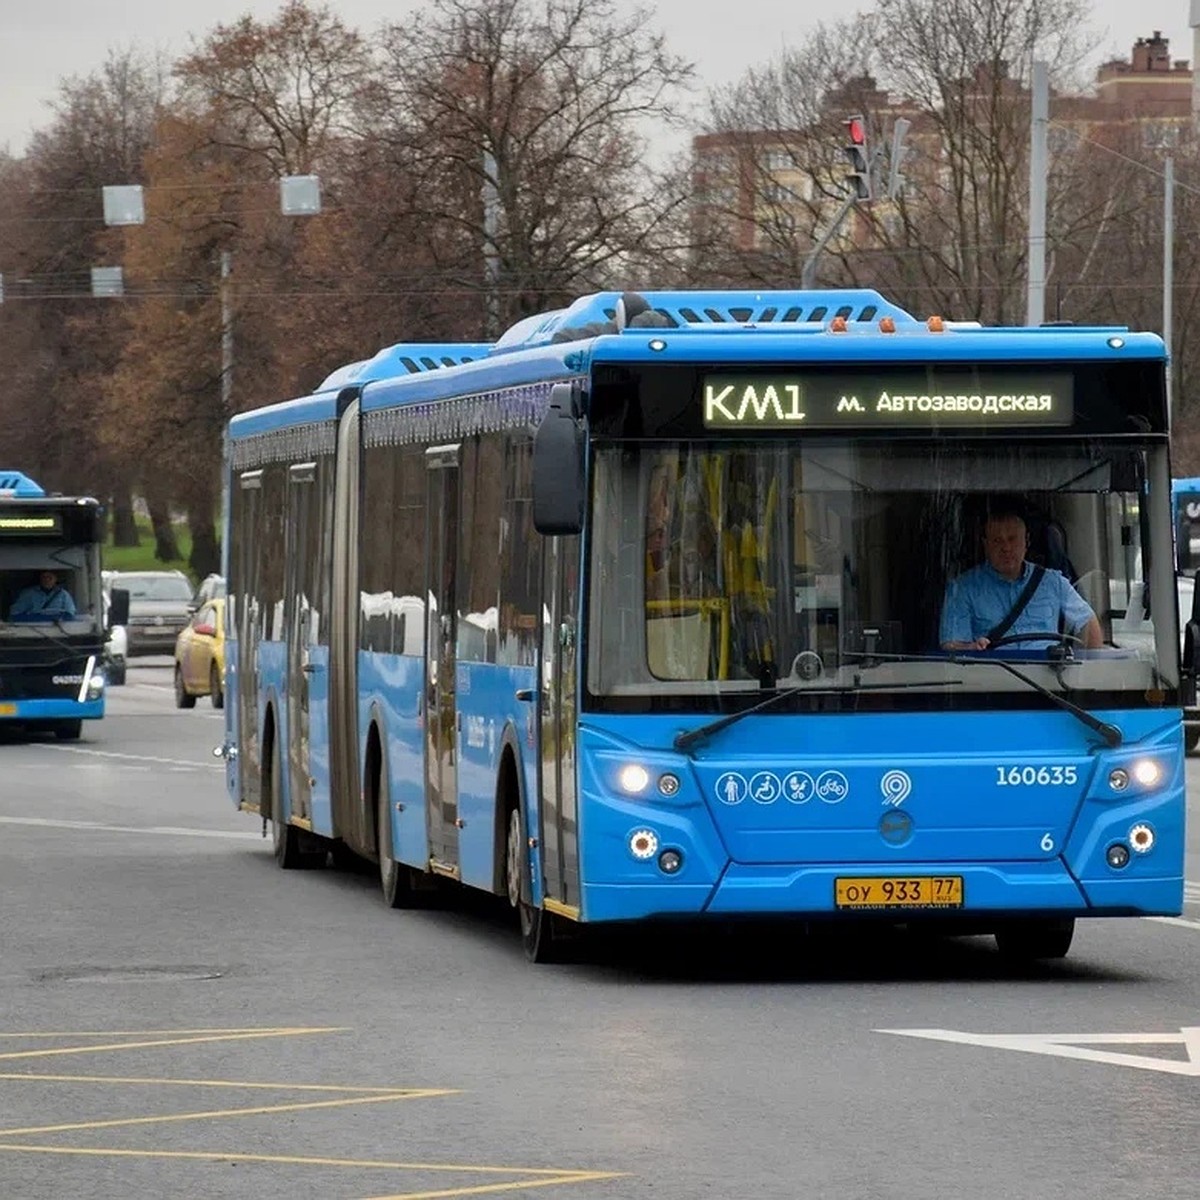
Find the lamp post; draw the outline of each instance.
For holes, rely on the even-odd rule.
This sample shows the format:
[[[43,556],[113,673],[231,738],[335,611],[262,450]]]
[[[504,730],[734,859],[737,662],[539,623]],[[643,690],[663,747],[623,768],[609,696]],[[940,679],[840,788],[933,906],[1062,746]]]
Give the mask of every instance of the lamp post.
[[[224,411],[230,413],[234,364],[234,312],[232,292],[233,252],[227,248],[220,252],[219,274],[220,278],[219,290],[221,309],[221,398]],[[109,226],[141,225],[145,223],[144,194],[142,185],[118,185],[103,187],[104,221]],[[321,213],[320,181],[317,175],[294,175],[281,177],[279,181],[281,213],[286,216],[311,216]],[[123,295],[121,268],[112,268],[93,268],[93,293],[97,295]]]
[[[1175,185],[1174,156],[1168,152],[1164,157],[1163,280],[1163,337],[1167,355],[1166,393],[1168,432],[1171,428],[1173,412],[1173,383],[1174,365],[1172,349],[1173,331],[1173,286],[1174,272],[1173,253],[1174,231],[1174,195]]]

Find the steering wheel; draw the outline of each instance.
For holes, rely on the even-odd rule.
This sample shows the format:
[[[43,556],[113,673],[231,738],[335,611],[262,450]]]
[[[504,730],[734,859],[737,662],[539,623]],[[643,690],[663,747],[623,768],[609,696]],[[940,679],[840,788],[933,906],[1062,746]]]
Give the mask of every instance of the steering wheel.
[[[1082,640],[1076,636],[1056,631],[1034,632],[1006,635],[989,644],[988,650],[1022,642],[1033,641],[1049,641],[1057,643],[1064,647],[1070,647],[1076,645],[1082,645]]]

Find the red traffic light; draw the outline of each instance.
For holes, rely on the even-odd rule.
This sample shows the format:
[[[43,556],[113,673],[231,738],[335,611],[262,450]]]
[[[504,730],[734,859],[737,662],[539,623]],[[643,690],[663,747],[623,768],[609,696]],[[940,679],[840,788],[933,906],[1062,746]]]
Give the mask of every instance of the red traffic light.
[[[844,123],[849,137],[852,143],[859,146],[866,145],[866,122],[860,115],[847,119]]]

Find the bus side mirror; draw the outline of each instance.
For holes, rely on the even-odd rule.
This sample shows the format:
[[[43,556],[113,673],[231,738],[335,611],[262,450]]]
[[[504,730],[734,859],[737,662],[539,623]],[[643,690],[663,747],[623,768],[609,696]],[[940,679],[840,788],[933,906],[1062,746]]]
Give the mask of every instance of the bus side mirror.
[[[127,625],[129,618],[130,595],[128,589],[114,588],[111,593],[108,615],[108,628]]]
[[[533,517],[535,529],[543,535],[574,535],[582,531],[585,499],[584,451],[586,438],[582,423],[576,415],[578,397],[572,384],[558,384],[553,387],[549,407],[535,435],[533,451]]]

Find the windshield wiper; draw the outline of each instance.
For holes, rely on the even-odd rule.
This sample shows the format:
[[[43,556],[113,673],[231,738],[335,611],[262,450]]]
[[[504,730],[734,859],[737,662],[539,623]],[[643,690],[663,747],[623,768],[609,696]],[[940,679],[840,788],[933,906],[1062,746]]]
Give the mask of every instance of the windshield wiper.
[[[678,733],[672,742],[676,750],[683,751],[747,717],[768,709],[784,697],[841,695],[863,691],[885,691],[915,688],[961,686],[961,680],[934,681],[848,685],[844,687],[824,688],[787,687],[774,689],[767,698],[747,708],[714,720],[694,729]]]
[[[988,666],[999,666],[1051,702],[1069,712],[1085,725],[1099,734],[1110,748],[1116,748],[1123,744],[1123,732],[1116,726],[1101,720],[1093,714],[1058,693],[1046,688],[1004,659],[981,657],[964,658],[951,651],[944,658],[929,655],[873,654],[874,659],[890,662],[950,662],[960,665],[984,664]]]

